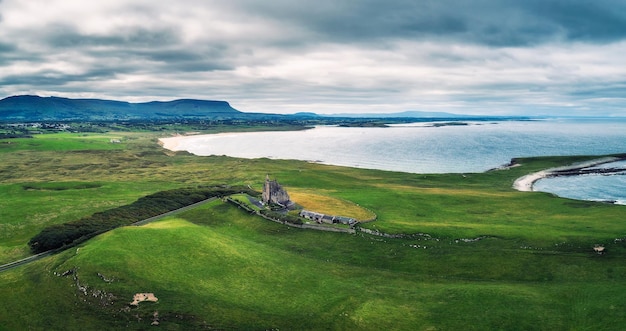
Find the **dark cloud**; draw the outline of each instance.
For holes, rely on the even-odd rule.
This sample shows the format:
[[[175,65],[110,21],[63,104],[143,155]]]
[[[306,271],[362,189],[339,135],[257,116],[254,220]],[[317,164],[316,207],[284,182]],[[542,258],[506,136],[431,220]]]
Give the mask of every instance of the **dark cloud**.
[[[17,48],[14,45],[1,42],[0,43],[0,54],[5,54],[7,53],[16,51]]]
[[[63,24],[59,24],[50,27],[42,34],[42,41],[54,48],[65,48],[95,46],[109,46],[139,48],[156,47],[157,49],[167,45],[178,44],[180,33],[174,29],[169,29],[161,28],[152,30],[144,27],[128,27],[103,34],[86,34],[79,32],[78,28],[70,25]]]
[[[76,51],[93,58],[102,59],[104,64],[110,66],[110,72],[131,71],[130,63],[137,65],[143,63],[146,67],[150,65],[153,72],[169,71],[207,71],[233,69],[226,62],[228,47],[217,45],[198,45],[192,48],[185,47],[180,40],[181,33],[174,28],[162,28],[154,30],[150,30],[143,27],[131,27],[105,34],[88,34],[82,33],[75,27],[67,25],[54,25],[42,37],[42,41],[48,44],[54,53],[69,53]],[[135,66],[134,70],[141,71],[147,69],[142,66]],[[73,79],[82,76],[69,76]]]
[[[622,99],[626,101],[626,81],[622,82],[617,82],[610,85],[612,86],[605,86],[599,85],[592,86],[576,87],[574,91],[567,94],[577,97],[598,98],[613,98]]]
[[[349,0],[319,0],[314,3],[305,3],[293,1],[239,1],[240,10],[248,11],[250,15],[263,15],[299,27],[304,27],[321,40],[337,40],[353,42],[374,42],[386,39],[435,39],[454,40],[496,46],[523,46],[553,41],[558,39],[609,42],[624,39],[626,35],[626,3],[622,1],[548,0],[515,1],[511,0],[486,0],[468,1],[464,0],[432,1],[398,0],[384,2],[372,0],[353,1]]]
[[[8,65],[16,61],[21,61],[26,60],[19,51],[18,47],[16,45],[2,42],[0,42],[0,66]],[[1,67],[0,70],[1,72]]]
[[[320,0],[314,1],[288,0],[259,1],[255,0],[181,0],[177,3],[141,0],[83,4],[52,0],[48,11],[35,11],[23,2],[0,0],[0,93],[11,94],[27,91],[73,94],[87,93],[124,98],[161,96],[165,98],[184,97],[215,98],[243,104],[251,111],[298,111],[343,112],[347,109],[380,111],[380,107],[390,110],[463,108],[469,112],[482,106],[521,111],[529,104],[535,109],[548,109],[550,104],[587,104],[589,99],[617,98],[625,92],[622,78],[626,73],[621,58],[626,49],[626,3],[622,0],[391,0]]]
[[[84,82],[97,81],[105,79],[114,78],[117,73],[105,68],[97,68],[81,74],[69,74],[61,71],[49,70],[43,70],[36,73],[29,74],[11,75],[5,76],[0,79],[0,85],[31,85],[43,88],[54,88],[74,82]]]
[[[620,40],[626,38],[626,2],[622,1],[566,1],[560,0],[544,1],[536,0],[525,2],[527,11],[539,19],[545,20],[545,22],[554,26],[556,30],[561,29],[568,40],[577,40],[593,42],[610,42]]]
[[[201,71],[209,71],[234,69],[235,68],[227,63],[228,54],[226,48],[218,48],[208,47],[204,49],[180,49],[182,48],[158,50],[154,51],[143,49],[129,52],[129,54],[140,57],[153,62],[160,63],[167,66],[168,71],[196,72]]]
[[[451,11],[443,11],[443,6],[436,2],[430,2],[408,1],[404,0],[383,2],[370,0],[355,1],[337,0],[321,0],[314,3],[287,1],[258,2],[254,1],[241,1],[242,6],[241,10],[248,10],[251,15],[259,13],[294,26],[307,29],[311,34],[312,38],[358,42],[388,38],[424,37],[430,35],[455,35],[464,33],[468,29],[466,17]]]

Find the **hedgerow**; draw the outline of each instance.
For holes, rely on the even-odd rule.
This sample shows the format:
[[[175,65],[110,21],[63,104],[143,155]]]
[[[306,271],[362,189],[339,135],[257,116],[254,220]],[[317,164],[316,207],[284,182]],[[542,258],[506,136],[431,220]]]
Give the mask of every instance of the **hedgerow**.
[[[172,211],[210,198],[224,196],[242,192],[253,194],[249,188],[241,186],[214,186],[206,187],[201,186],[193,188],[184,188],[158,192],[141,198],[131,204],[96,213],[88,217],[62,224],[52,225],[45,228],[38,234],[29,240],[30,249],[34,254],[70,246],[117,227],[127,225]]]

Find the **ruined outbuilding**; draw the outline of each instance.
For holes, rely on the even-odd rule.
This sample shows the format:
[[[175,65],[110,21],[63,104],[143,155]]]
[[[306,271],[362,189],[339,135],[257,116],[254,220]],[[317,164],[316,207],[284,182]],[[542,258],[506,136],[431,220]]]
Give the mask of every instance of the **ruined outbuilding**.
[[[595,245],[593,249],[597,254],[602,255],[606,253],[606,250],[604,246],[600,245]]]
[[[316,222],[320,224],[322,223],[331,224],[339,223],[340,224],[344,224],[352,226],[356,224],[357,220],[348,217],[340,216],[328,215],[321,213],[316,212],[307,210],[302,210],[299,214],[299,216]]]

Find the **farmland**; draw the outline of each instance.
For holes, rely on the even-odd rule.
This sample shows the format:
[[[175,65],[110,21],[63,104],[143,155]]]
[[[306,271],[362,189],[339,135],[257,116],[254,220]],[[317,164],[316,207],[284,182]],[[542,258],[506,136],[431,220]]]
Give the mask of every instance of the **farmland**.
[[[515,179],[530,172],[592,158],[584,156],[519,159],[521,166],[501,171],[472,174],[412,174],[339,167],[296,161],[260,159],[247,160],[220,156],[198,157],[182,152],[174,153],[161,149],[156,140],[164,133],[118,131],[94,133],[62,133],[2,140],[0,147],[0,264],[31,255],[27,241],[50,224],[62,224],[125,205],[156,192],[202,185],[244,185],[259,190],[267,173],[301,198],[311,197],[313,207],[328,201],[343,201],[348,206],[357,205],[376,214],[377,219],[361,226],[402,237],[397,238],[296,229],[267,221],[219,200],[146,226],[117,228],[61,253],[0,274],[0,329],[146,329],[158,317],[159,326],[169,329],[332,329],[479,330],[492,329],[611,330],[625,322],[626,299],[621,294],[626,287],[626,241],[625,206],[564,199],[543,193],[519,192],[510,188]],[[160,300],[129,306],[135,293],[152,292]],[[603,244],[608,252],[601,256],[592,251],[595,244]],[[328,206],[335,213],[342,205]]]

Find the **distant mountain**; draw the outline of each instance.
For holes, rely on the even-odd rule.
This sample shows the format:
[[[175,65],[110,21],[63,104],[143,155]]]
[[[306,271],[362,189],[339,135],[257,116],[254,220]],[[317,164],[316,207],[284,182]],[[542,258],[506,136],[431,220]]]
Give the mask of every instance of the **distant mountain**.
[[[158,101],[139,103],[133,103],[121,101],[97,99],[74,99],[58,97],[42,97],[30,95],[21,95],[8,97],[0,100],[0,122],[83,121],[114,121],[137,120],[167,120],[190,119],[223,120],[280,121],[286,120],[314,122],[318,124],[342,124],[363,125],[372,121],[408,122],[415,119],[444,121],[449,120],[462,120],[466,119],[487,120],[500,118],[471,115],[465,115],[437,112],[408,111],[395,113],[367,113],[353,114],[352,113],[325,115],[308,112],[303,112],[290,115],[242,112],[231,107],[227,101],[219,101],[188,99],[182,99],[164,102]]]
[[[464,115],[442,112],[435,112],[413,111],[403,111],[405,112],[387,113],[348,113],[336,114],[324,115],[322,116],[331,117],[354,118],[436,118],[440,119],[447,118],[468,118],[477,117],[474,115]]]
[[[324,115],[319,115],[315,113],[311,112],[299,112],[292,115],[300,118],[301,117],[318,118]]]
[[[119,120],[150,119],[198,118],[221,119],[239,118],[247,115],[231,107],[227,101],[215,101],[184,99],[162,102],[157,101],[142,103],[132,103],[120,101],[93,99],[74,99],[55,97],[43,97],[27,95],[13,96],[0,100],[0,120],[5,121],[58,121],[81,120]]]

